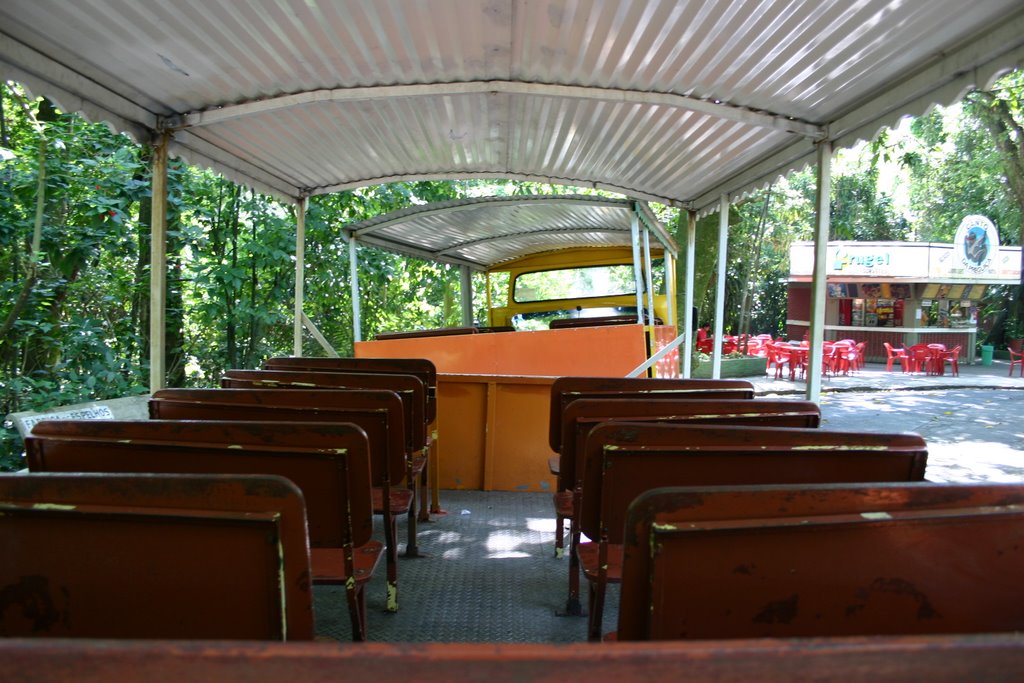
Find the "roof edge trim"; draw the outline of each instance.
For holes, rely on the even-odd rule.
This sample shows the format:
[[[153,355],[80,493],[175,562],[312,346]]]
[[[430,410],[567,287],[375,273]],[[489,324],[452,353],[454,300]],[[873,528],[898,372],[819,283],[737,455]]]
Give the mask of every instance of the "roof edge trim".
[[[63,111],[80,113],[89,120],[106,122],[119,132],[130,134],[139,142],[149,142],[150,132],[158,128],[159,120],[157,115],[5,34],[0,33],[0,54],[5,56],[0,62],[0,72],[6,80],[13,80],[23,84],[36,94],[52,99]]]

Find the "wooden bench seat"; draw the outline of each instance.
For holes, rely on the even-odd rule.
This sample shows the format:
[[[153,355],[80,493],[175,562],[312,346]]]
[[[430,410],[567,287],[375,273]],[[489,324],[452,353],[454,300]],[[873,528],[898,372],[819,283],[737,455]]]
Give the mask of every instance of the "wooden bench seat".
[[[701,399],[701,393],[686,393],[683,399],[661,398],[653,402],[615,396],[580,399],[569,402],[562,414],[562,430],[559,489],[553,496],[556,513],[556,556],[560,555],[562,543],[561,520],[570,519],[569,588],[566,609],[567,614],[580,614],[579,587],[579,564],[575,549],[580,540],[579,511],[578,507],[585,460],[584,446],[588,435],[597,426],[604,423],[625,421],[672,424],[702,424],[815,428],[820,424],[820,409],[815,403],[806,401],[754,399]]]
[[[384,545],[372,539],[373,515],[368,441],[365,432],[355,425],[284,422],[190,421],[54,421],[39,422],[25,441],[27,460],[31,472],[59,472],[269,474],[288,478],[301,490],[306,506],[314,583],[345,585],[354,639],[365,640],[365,588],[380,558]]]
[[[905,482],[923,480],[927,458],[926,444],[919,435],[907,433],[881,434],[789,428],[655,424],[622,422],[599,425],[590,432],[585,445],[586,466],[581,479],[580,529],[592,542],[577,545],[579,560],[590,587],[589,639],[599,640],[606,584],[620,580],[623,530],[628,506],[644,491],[667,486],[695,486],[830,483]]]
[[[461,327],[451,327],[423,330],[384,332],[380,332],[376,334],[375,339],[380,340],[388,340],[442,336],[464,335],[469,334],[476,334],[480,332],[479,328],[472,326],[465,326]]]
[[[627,517],[618,640],[761,638],[1019,632],[1024,631],[1024,602],[1019,585],[1024,574],[1024,484],[979,485],[918,483],[905,485],[708,488],[668,488],[645,492],[632,505]]]
[[[266,370],[293,371],[317,371],[378,374],[403,374],[416,376],[423,383],[426,393],[426,411],[425,420],[428,424],[436,421],[436,406],[437,372],[433,362],[424,358],[347,358],[325,357],[293,357],[272,357],[263,362],[262,367]]]
[[[398,611],[397,517],[412,510],[412,490],[393,485],[401,481],[406,471],[406,449],[402,402],[395,392],[384,390],[297,389],[286,391],[274,389],[164,389],[154,393],[149,400],[149,412],[152,419],[177,420],[220,420],[349,423],[357,425],[366,433],[369,447],[374,514],[382,516],[384,524],[388,594],[387,610]]]
[[[426,388],[420,378],[406,374],[364,373],[347,373],[328,371],[227,370],[221,380],[221,387],[226,388],[302,389],[380,389],[394,391],[403,400],[407,455],[406,481],[420,507],[425,512],[426,499],[420,485],[422,473],[428,461],[427,414]],[[406,555],[410,557],[418,557],[417,526],[417,507],[414,503],[408,514],[408,539]]]
[[[316,371],[381,374],[408,374],[419,378],[425,388],[426,409],[425,414],[428,461],[421,478],[421,484],[430,490],[432,498],[428,514],[426,495],[421,498],[419,509],[419,521],[429,521],[429,514],[443,514],[439,499],[439,466],[437,462],[437,432],[436,428],[437,414],[437,372],[433,362],[425,358],[335,358],[313,357],[274,357],[263,362],[263,370]],[[429,474],[429,487],[425,478]]]
[[[550,321],[549,326],[550,329],[561,329],[581,327],[590,327],[614,325],[639,324],[637,315],[624,315],[602,316],[570,318],[557,318]],[[663,325],[662,319],[655,318],[651,324],[656,325]]]
[[[293,483],[280,477],[250,476],[72,475],[0,475],[0,635],[4,638],[90,638],[312,640],[314,628],[306,518],[302,495]]]
[[[582,398],[598,398],[610,395],[632,396],[639,394],[643,400],[651,400],[664,396],[668,398],[682,398],[681,394],[689,392],[703,392],[702,398],[729,399],[751,399],[754,395],[754,387],[750,382],[743,380],[658,379],[611,377],[581,377],[570,376],[557,378],[552,384],[549,423],[549,445],[555,453],[561,452],[561,414],[570,402]],[[673,396],[666,396],[666,392],[674,392]]]
[[[465,678],[467,670],[488,683],[519,683],[526,680],[657,683],[680,681],[707,683],[790,683],[794,681],[842,681],[846,683],[905,683],[910,680],[943,683],[982,681],[989,683],[1017,683],[1024,668],[1024,634],[995,633],[983,635],[901,636],[881,638],[781,639],[548,644],[436,643],[366,643],[356,647],[336,647],[318,643],[201,643],[0,639],[0,655],[6,675],[14,680],[59,681],[72,679],[77,683],[143,683],[185,681],[208,683],[230,680],[270,683],[293,680],[315,683],[408,676],[411,671],[423,683],[447,683]]]

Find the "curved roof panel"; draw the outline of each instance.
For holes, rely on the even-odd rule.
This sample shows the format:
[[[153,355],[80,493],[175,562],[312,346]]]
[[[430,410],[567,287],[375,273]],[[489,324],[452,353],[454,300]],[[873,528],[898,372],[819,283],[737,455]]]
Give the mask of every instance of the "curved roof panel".
[[[357,241],[422,258],[466,265],[476,269],[484,269],[514,258],[552,250],[579,247],[630,246],[634,218],[638,228],[647,227],[652,232],[651,245],[660,244],[672,254],[677,252],[676,244],[644,203],[626,199],[575,195],[517,195],[509,197],[474,198],[435,203],[408,208],[346,226],[345,232]]]
[[[840,146],[868,136],[905,114],[918,114],[1024,62],[1024,7],[1019,0],[705,0],[257,0],[5,0],[0,5],[0,77],[23,82],[38,93],[143,139],[160,129],[173,131],[173,152],[262,190],[290,198],[401,179],[487,177],[530,179],[601,188],[701,211],[810,161],[816,140],[829,139]]]

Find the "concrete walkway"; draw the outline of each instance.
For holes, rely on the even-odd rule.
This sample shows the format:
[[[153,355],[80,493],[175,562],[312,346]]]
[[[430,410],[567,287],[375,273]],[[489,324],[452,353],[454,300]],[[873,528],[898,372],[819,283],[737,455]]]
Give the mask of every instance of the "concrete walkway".
[[[1006,389],[1024,390],[1024,378],[1019,376],[1019,368],[1014,366],[1014,377],[1008,377],[1009,361],[995,360],[991,366],[959,364],[959,376],[932,376],[921,373],[902,373],[897,363],[892,372],[887,372],[883,363],[867,363],[862,370],[846,375],[822,377],[822,393],[850,391],[902,391],[947,390],[971,388]],[[806,382],[802,380],[776,379],[771,375],[744,378],[754,383],[757,395],[803,394],[806,390]]]

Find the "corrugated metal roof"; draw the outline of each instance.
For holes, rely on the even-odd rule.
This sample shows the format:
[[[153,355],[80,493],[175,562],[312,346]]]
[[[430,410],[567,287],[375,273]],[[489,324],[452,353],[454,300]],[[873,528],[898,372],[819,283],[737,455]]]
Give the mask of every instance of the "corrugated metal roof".
[[[812,159],[813,142],[824,137],[843,145],[873,134],[883,125],[956,98],[971,84],[985,85],[1000,70],[1024,62],[1024,5],[1018,0],[630,0],[253,0],[5,0],[0,5],[0,72],[59,102],[142,138],[164,125],[175,128],[174,152],[263,190],[289,198],[400,179],[484,177],[543,180],[611,190],[699,210],[714,206],[723,192],[734,197]]]
[[[563,248],[630,246],[632,224],[636,216],[638,229],[650,228],[652,246],[662,245],[670,254],[677,254],[677,246],[646,204],[625,199],[574,195],[517,196],[463,199],[412,207],[347,226],[344,232],[361,242],[424,258],[461,264],[481,269],[521,256]]]

